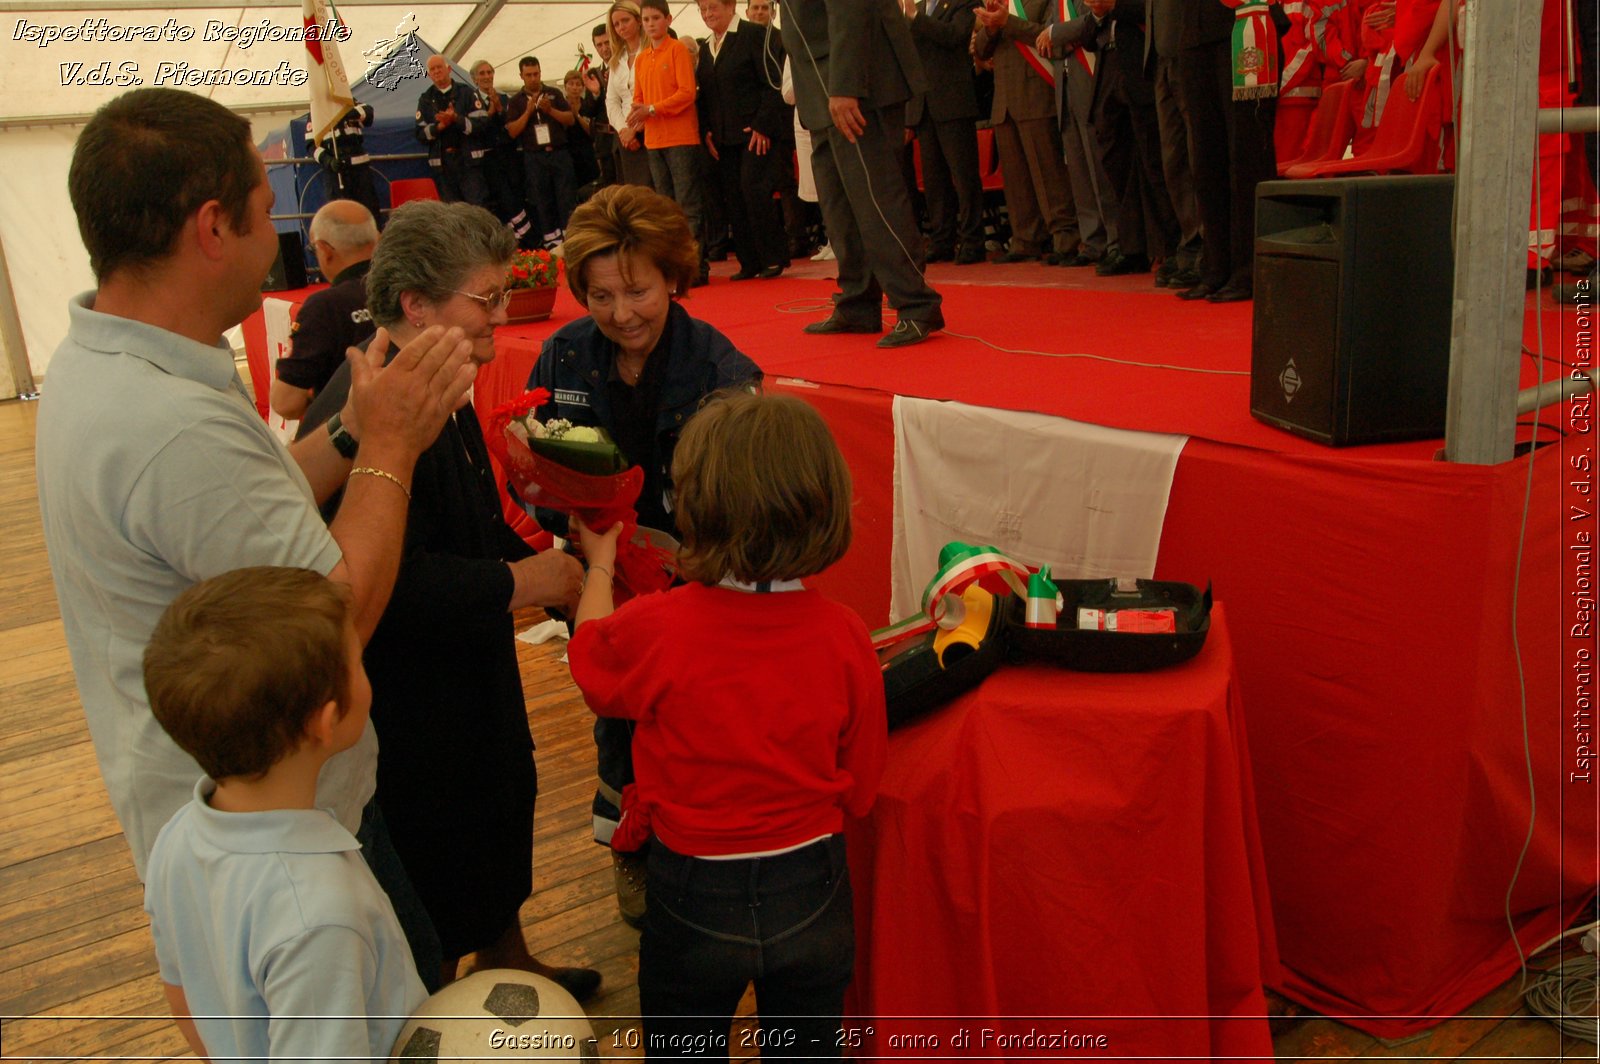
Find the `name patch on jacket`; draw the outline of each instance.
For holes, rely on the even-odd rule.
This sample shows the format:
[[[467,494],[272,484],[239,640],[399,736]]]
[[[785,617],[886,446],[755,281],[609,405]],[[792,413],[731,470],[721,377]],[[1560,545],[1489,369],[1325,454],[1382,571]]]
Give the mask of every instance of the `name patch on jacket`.
[[[554,400],[557,404],[563,404],[581,406],[586,408],[592,406],[587,392],[556,389],[553,394]]]

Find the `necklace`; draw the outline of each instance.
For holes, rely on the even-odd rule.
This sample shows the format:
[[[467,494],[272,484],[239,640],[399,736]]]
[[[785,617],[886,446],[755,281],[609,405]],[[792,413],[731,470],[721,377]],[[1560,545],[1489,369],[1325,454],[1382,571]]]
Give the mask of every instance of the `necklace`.
[[[644,360],[635,368],[631,368],[624,364],[619,355],[616,363],[619,374],[625,383],[629,385],[637,385],[644,368]]]

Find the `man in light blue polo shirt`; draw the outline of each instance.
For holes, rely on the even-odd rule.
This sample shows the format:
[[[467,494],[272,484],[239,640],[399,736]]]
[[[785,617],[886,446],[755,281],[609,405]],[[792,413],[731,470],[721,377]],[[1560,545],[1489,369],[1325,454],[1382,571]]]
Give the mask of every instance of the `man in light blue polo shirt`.
[[[185,586],[249,564],[312,568],[351,586],[358,632],[369,637],[389,598],[402,546],[413,465],[469,389],[474,372],[459,330],[431,330],[382,366],[388,340],[381,330],[366,356],[357,357],[353,397],[329,429],[285,450],[247,400],[222,334],[255,309],[279,243],[269,215],[274,198],[245,120],[201,96],[176,90],[140,88],[102,107],[79,136],[69,175],[71,197],[98,287],[72,301],[69,333],[53,356],[38,419],[36,468],[46,543],[74,670],[103,777],[141,878],[157,831],[192,795],[201,768],[164,735],[150,714],[140,673],[140,656],[161,612]],[[376,740],[369,725],[354,748],[329,761],[319,780],[318,801],[353,832],[375,787]],[[331,529],[323,526],[315,504],[346,484],[344,503]]]

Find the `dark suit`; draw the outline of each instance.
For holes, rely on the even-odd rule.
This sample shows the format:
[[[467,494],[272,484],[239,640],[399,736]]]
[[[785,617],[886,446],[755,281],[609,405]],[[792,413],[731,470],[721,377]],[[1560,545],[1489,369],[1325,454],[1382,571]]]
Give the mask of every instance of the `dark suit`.
[[[1205,236],[1200,268],[1202,283],[1214,289],[1229,285],[1249,289],[1252,284],[1255,185],[1276,176],[1273,128],[1277,99],[1232,100],[1231,37],[1235,16],[1217,0],[1193,0],[1182,5],[1178,63],[1179,89],[1186,103],[1186,118],[1197,203]]]
[[[1170,256],[1176,251],[1181,235],[1162,172],[1160,132],[1156,113],[1154,87],[1145,75],[1144,0],[1119,0],[1104,19],[1084,16],[1086,35],[1081,44],[1098,55],[1090,115],[1105,168],[1119,196],[1119,239],[1124,255]]]
[[[977,54],[994,58],[994,99],[990,116],[1004,180],[1004,193],[1012,234],[1013,253],[1076,252],[1079,242],[1078,220],[1057,119],[1054,88],[1034,67],[1017,46],[1031,47],[1047,23],[1054,0],[1023,0],[1026,19],[1010,14],[998,32],[992,34],[980,24],[976,38]]]
[[[914,321],[930,329],[942,327],[941,298],[924,280],[921,243],[906,184],[898,173],[907,101],[927,88],[906,18],[891,0],[788,0],[783,7],[782,41],[789,54],[801,123],[814,134],[812,164],[828,236],[838,261],[840,291],[835,297],[835,314],[856,325],[872,325],[881,321],[881,295],[885,293],[902,320]],[[829,96],[856,97],[867,125],[853,144],[834,126],[828,105]]]
[[[714,57],[711,36],[702,41],[696,74],[699,91],[697,103],[702,136],[717,151],[714,165],[733,234],[734,247],[742,271],[752,274],[770,266],[786,266],[789,260],[781,213],[774,197],[780,163],[788,162],[777,154],[783,131],[792,121],[789,108],[782,101],[778,79],[769,75],[763,52],[763,27],[737,19],[728,28]],[[753,130],[768,138],[769,149],[760,155],[747,149]],[[778,53],[781,74],[781,46]]]
[[[983,251],[982,191],[977,152],[976,121],[979,114],[968,48],[974,22],[974,9],[981,0],[938,0],[930,13],[924,3],[910,21],[911,32],[929,82],[928,92],[912,100],[907,112],[907,127],[915,129],[920,147],[932,249],[944,256],[955,252],[958,241],[964,250]]]
[[[1200,221],[1195,197],[1185,116],[1185,101],[1178,90],[1177,59],[1181,46],[1181,8],[1186,0],[1146,0],[1146,35],[1143,72],[1153,85],[1161,143],[1161,163],[1167,189],[1178,220],[1181,234],[1180,255],[1190,267],[1196,264],[1200,235]]]
[[[1053,63],[1056,74],[1056,104],[1067,171],[1079,228],[1081,253],[1094,261],[1111,252],[1120,253],[1117,228],[1118,203],[1114,188],[1104,169],[1090,123],[1090,104],[1093,92],[1092,53],[1081,52],[1077,43],[1063,48],[1057,41],[1052,47]],[[1056,42],[1059,6],[1052,5],[1047,22],[1052,26],[1052,40]]]

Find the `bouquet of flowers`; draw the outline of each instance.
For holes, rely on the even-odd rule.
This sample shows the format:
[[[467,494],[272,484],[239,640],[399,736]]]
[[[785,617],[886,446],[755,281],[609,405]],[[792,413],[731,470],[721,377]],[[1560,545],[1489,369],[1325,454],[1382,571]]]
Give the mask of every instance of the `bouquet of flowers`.
[[[666,589],[674,579],[675,559],[669,551],[632,540],[638,527],[634,506],[643,485],[643,471],[637,466],[629,466],[618,448],[601,429],[574,425],[562,418],[541,422],[532,413],[552,397],[540,387],[491,411],[486,442],[503,467],[511,484],[529,510],[537,506],[564,512],[600,532],[621,521],[624,527],[618,543],[615,578],[620,600],[629,592],[636,595]]]
[[[545,249],[531,250],[516,250],[508,268],[506,283],[508,289],[552,287],[559,283],[561,272],[561,260]]]
[[[512,416],[505,429],[522,442],[534,453],[557,462],[565,467],[587,475],[600,476],[622,472],[628,468],[628,463],[604,429],[590,426],[576,426],[566,419],[557,418],[542,422],[533,416],[531,409],[520,417]]]

